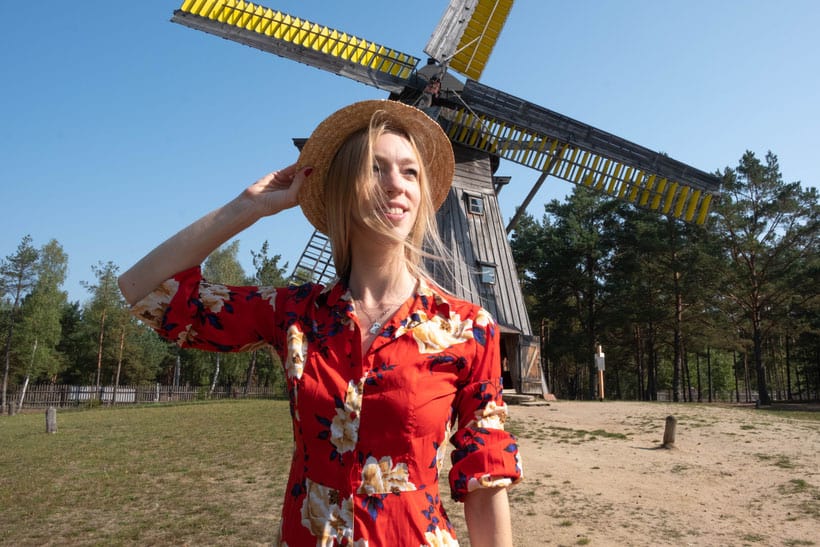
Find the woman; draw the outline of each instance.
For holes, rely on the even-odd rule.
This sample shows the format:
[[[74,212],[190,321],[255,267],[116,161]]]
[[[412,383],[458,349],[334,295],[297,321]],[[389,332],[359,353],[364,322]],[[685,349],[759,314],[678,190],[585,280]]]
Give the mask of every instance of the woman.
[[[439,126],[418,109],[393,101],[366,101],[343,108],[322,122],[307,141],[296,164],[261,178],[232,201],[189,226],[151,252],[120,278],[120,287],[136,315],[165,337],[187,347],[219,351],[242,351],[272,344],[284,363],[293,420],[295,446],[277,545],[312,545],[458,545],[438,494],[438,478],[448,439],[455,445],[449,478],[453,498],[463,502],[471,545],[512,545],[506,488],[522,477],[515,438],[503,431],[506,408],[501,399],[499,352],[496,325],[484,309],[443,293],[423,271],[424,247],[436,248],[435,212],[448,193],[454,170],[452,146]],[[287,288],[227,287],[202,281],[198,265],[216,248],[262,217],[298,205],[314,226],[330,237],[339,280],[327,288],[313,284]]]

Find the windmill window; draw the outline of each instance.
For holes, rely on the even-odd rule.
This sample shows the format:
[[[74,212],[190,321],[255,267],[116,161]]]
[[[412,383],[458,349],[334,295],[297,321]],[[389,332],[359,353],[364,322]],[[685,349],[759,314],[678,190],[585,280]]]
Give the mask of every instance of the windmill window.
[[[480,279],[481,283],[489,285],[494,285],[496,282],[496,268],[494,264],[484,263],[479,263],[479,269]]]
[[[482,196],[478,196],[472,195],[467,194],[466,196],[468,213],[476,215],[484,215],[484,201]]]

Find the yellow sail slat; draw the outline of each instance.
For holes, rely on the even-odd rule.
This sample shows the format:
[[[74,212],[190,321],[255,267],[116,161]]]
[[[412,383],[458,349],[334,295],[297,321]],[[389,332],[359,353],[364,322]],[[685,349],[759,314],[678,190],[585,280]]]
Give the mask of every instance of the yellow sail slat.
[[[606,194],[612,195],[616,185],[619,181],[620,173],[623,168],[623,164],[616,162],[613,174],[611,175],[609,184],[606,189]]]
[[[266,36],[270,36],[272,32],[271,29],[272,25],[276,24],[275,21],[275,13],[270,9],[265,9],[262,19],[258,28],[257,27],[257,32]]]
[[[629,202],[634,203],[638,197],[638,193],[640,192],[642,183],[645,179],[646,175],[642,169],[634,178],[634,182],[630,190],[629,195],[627,199]]]
[[[685,204],[690,191],[690,187],[686,186],[681,186],[680,191],[676,200],[674,208],[672,213],[675,218],[680,218]]]
[[[617,197],[622,200],[627,189],[633,182],[632,176],[634,172],[634,166],[628,166],[621,185],[619,186]]]
[[[576,147],[571,148],[571,153],[569,157],[564,159],[563,164],[564,164],[563,171],[561,174],[561,178],[570,181],[574,175],[576,168],[576,159],[579,153],[580,153],[580,149]]]
[[[610,166],[613,161],[607,158],[602,169],[601,170],[600,175],[596,181],[595,190],[601,190],[604,185],[609,173]]]
[[[661,179],[655,192],[650,206],[651,210],[658,210],[661,206],[661,201],[663,197],[665,188],[668,183],[667,178]]]
[[[699,213],[696,220],[696,224],[701,225],[705,222],[710,206],[712,198],[712,194],[706,194],[703,199],[701,203]]]
[[[697,205],[700,201],[700,197],[702,193],[702,189],[696,189],[692,194],[689,199],[689,203],[686,210],[684,214],[684,219],[689,223],[692,219],[696,210]]]
[[[648,178],[641,194],[641,197],[639,201],[639,206],[646,206],[647,203],[652,194],[652,190],[655,183],[656,175],[652,173]],[[653,209],[657,208],[657,206],[650,207]]]
[[[665,214],[669,214],[670,211],[674,202],[674,198],[677,192],[679,186],[679,182],[672,182],[669,186],[669,188],[666,193],[664,200],[662,211]]]
[[[600,156],[595,155],[593,160],[592,165],[589,169],[588,174],[584,179],[583,184],[588,187],[591,187],[596,178],[598,166],[601,160]]]
[[[191,13],[198,15],[200,14],[205,0],[196,0],[192,2],[184,2],[182,9]]]
[[[590,152],[584,150],[581,160],[579,162],[578,168],[574,178],[571,182],[577,184],[581,184],[581,178],[584,172],[584,168],[587,164],[589,160]]]

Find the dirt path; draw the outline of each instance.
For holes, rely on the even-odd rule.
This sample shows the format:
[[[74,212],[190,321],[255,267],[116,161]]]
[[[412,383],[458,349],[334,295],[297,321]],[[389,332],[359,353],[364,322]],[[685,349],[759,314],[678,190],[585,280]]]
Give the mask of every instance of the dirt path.
[[[820,545],[820,421],[795,419],[753,410],[702,405],[616,402],[553,402],[548,406],[511,406],[509,428],[519,436],[526,480],[510,491],[516,546],[568,545],[722,545]],[[659,449],[668,415],[678,419],[675,449]],[[465,533],[459,530],[462,545],[468,544]]]

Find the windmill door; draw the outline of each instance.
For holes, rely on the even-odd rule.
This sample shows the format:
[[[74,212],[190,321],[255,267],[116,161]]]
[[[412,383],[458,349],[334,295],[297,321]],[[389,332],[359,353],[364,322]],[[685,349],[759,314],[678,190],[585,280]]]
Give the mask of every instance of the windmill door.
[[[542,395],[546,395],[546,385],[543,378],[540,360],[540,337],[535,336],[521,335],[519,343],[520,383],[520,392],[525,394]]]

